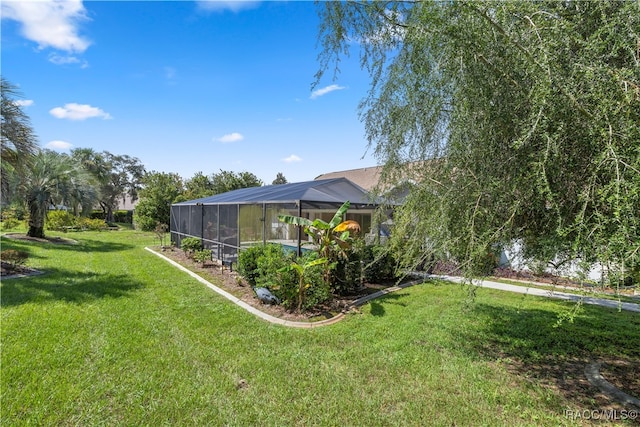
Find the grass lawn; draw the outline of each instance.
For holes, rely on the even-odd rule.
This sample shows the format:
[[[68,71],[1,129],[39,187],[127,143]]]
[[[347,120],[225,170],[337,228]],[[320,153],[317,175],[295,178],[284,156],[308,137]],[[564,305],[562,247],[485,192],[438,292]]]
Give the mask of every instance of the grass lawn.
[[[143,246],[158,244],[152,235],[123,230],[112,232],[81,232],[62,235],[79,241],[77,245],[34,243],[2,238],[2,249],[21,249],[30,252],[29,265],[47,272],[43,275],[1,281],[1,416],[3,425],[271,425],[275,426],[496,425],[575,425],[576,421],[566,416],[564,410],[600,409],[596,391],[581,393],[579,375],[586,361],[613,358],[640,364],[640,315],[596,307],[582,307],[573,323],[567,321],[556,327],[558,316],[574,308],[575,304],[483,289],[469,302],[467,288],[438,281],[415,286],[374,301],[335,325],[308,330],[276,326],[259,320],[147,251]],[[564,371],[560,378],[545,371],[554,367]]]

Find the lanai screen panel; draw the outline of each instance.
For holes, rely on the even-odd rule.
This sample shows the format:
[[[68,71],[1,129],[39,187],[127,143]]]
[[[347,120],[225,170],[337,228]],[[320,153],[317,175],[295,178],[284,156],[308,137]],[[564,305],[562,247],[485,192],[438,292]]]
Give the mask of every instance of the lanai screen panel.
[[[229,205],[219,205],[219,239],[223,246],[223,259],[235,258],[239,247],[238,220],[238,205],[234,204]]]
[[[241,247],[249,246],[263,242],[264,219],[263,210],[263,204],[248,204],[244,205],[239,205],[239,221],[240,243]]]

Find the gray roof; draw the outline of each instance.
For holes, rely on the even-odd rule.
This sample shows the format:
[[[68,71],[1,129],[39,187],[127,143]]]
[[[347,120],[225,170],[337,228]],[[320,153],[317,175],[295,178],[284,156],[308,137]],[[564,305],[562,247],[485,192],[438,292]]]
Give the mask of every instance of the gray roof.
[[[336,178],[332,179],[320,180],[245,188],[194,200],[178,203],[174,205],[213,204],[241,204],[264,203],[296,203],[301,202],[340,205],[346,201],[350,201],[352,207],[359,205],[376,205],[369,194],[364,189],[345,178]]]

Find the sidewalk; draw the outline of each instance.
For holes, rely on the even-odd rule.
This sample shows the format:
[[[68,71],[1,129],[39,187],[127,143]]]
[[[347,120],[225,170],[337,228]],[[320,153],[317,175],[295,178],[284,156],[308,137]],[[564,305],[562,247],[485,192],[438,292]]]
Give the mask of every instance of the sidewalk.
[[[590,297],[589,296],[529,287],[523,284],[522,286],[502,283],[486,280],[473,280],[473,284],[477,286],[482,287],[506,291],[536,296],[553,298],[574,301],[581,301],[585,304],[595,305],[640,313],[640,304],[636,303],[621,302],[614,300]],[[428,275],[427,278],[436,278],[463,284],[464,279],[456,276],[436,275]]]

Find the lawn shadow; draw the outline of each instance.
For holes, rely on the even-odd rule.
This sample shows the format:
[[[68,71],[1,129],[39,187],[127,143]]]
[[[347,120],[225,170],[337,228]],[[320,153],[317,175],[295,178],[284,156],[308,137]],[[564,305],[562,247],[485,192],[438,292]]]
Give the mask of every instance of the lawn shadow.
[[[477,303],[469,314],[480,319],[481,328],[462,335],[460,343],[462,349],[475,355],[479,354],[492,363],[500,363],[509,371],[532,382],[557,390],[570,402],[594,409],[625,409],[601,393],[598,388],[590,384],[584,373],[586,366],[593,361],[620,361],[630,368],[621,376],[622,386],[635,389],[640,380],[640,317],[632,313],[618,312],[590,306],[582,307],[574,321],[565,320],[560,323],[558,313],[550,310],[500,306]]]
[[[137,246],[136,245],[117,242],[107,242],[99,240],[85,239],[81,239],[72,243],[64,242],[66,243],[43,242],[12,238],[6,236],[2,236],[2,242],[3,250],[8,249],[27,250],[32,247],[51,248],[62,251],[99,252],[111,252],[131,249]]]
[[[385,305],[398,305],[403,307],[407,307],[407,302],[399,301],[408,295],[408,293],[389,293],[391,294],[386,294],[378,298],[369,300],[368,303],[370,306],[370,312],[372,316],[381,317],[385,315],[386,313]]]
[[[144,288],[144,284],[138,281],[132,280],[128,275],[104,274],[99,275],[89,272],[73,272],[56,269],[49,269],[42,275],[3,280],[1,286],[0,305],[4,307],[17,306],[28,303],[40,303],[44,304],[59,301],[80,304],[89,302],[104,298],[118,298],[125,297],[136,290]]]

